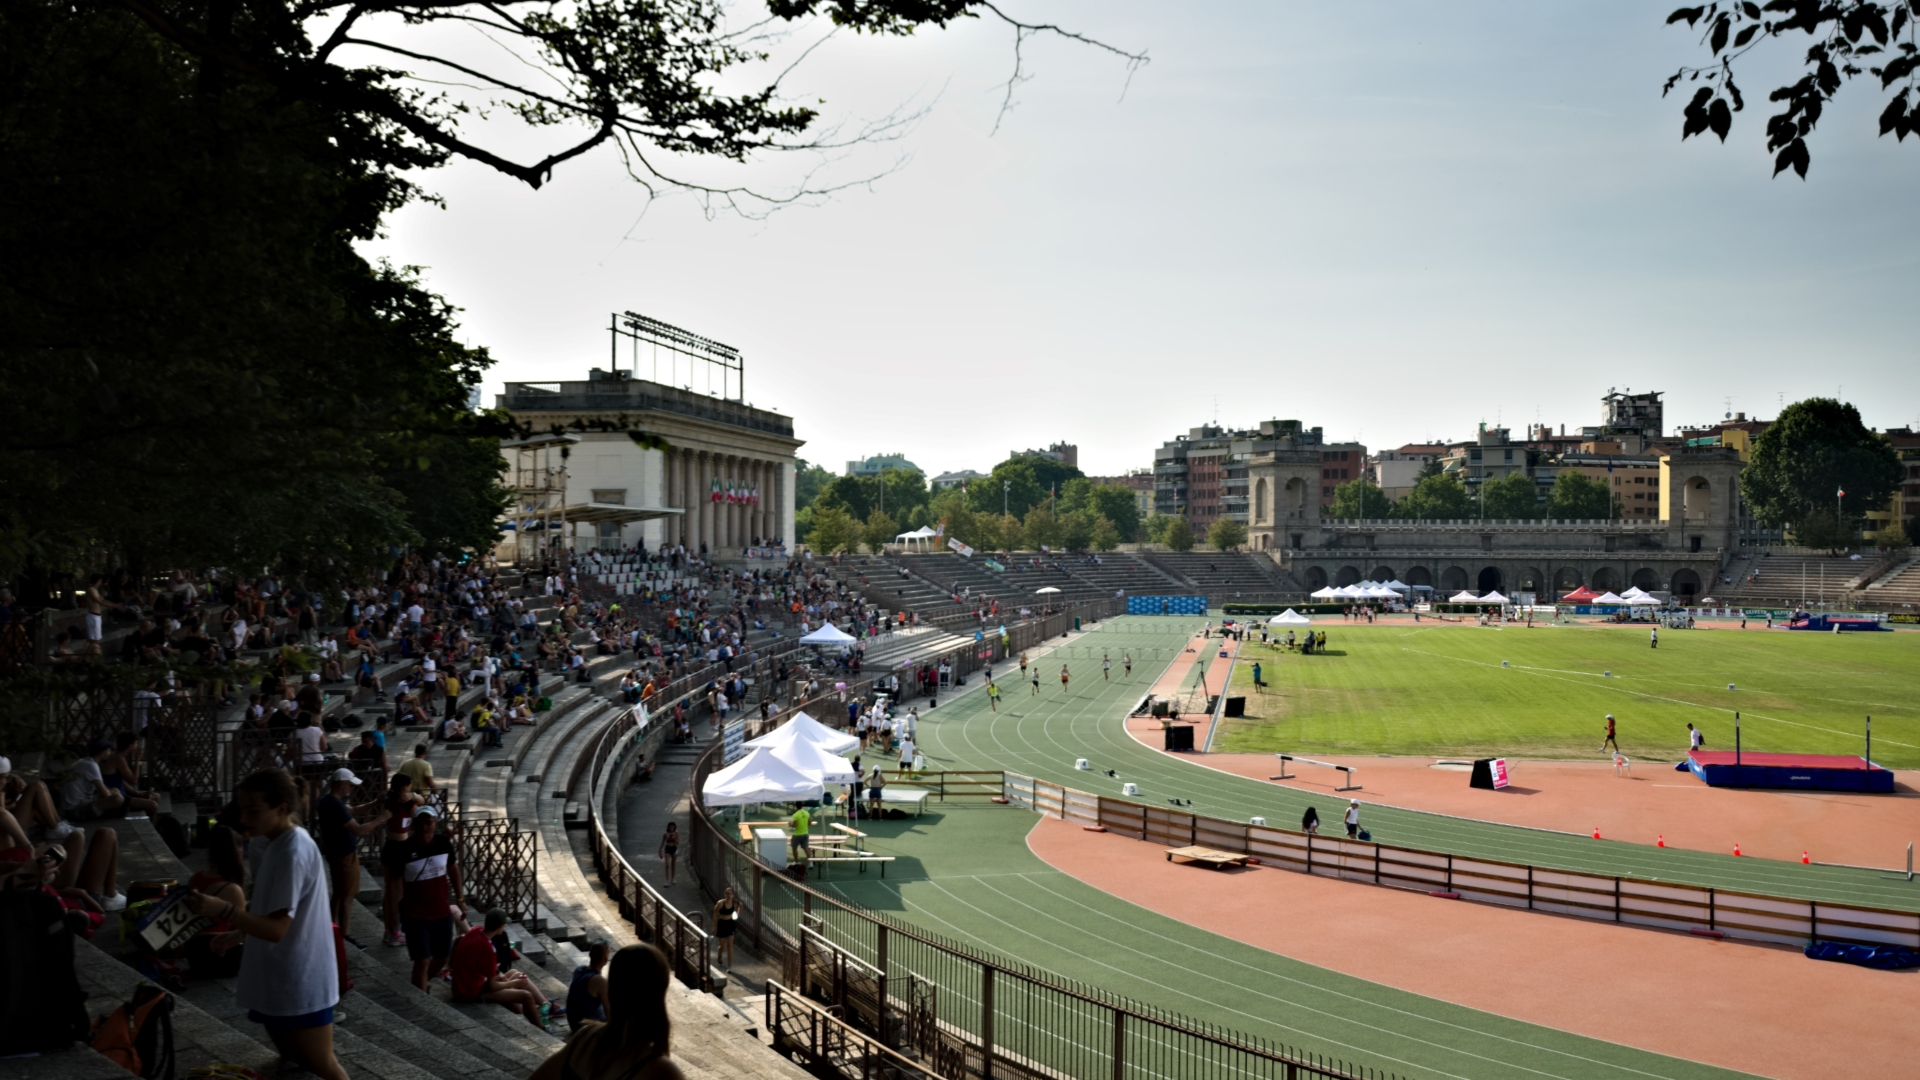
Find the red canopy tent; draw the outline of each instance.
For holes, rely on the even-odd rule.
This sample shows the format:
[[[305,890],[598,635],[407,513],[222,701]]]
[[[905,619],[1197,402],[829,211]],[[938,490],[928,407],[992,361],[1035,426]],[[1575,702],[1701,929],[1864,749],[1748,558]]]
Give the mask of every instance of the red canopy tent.
[[[1601,595],[1583,586],[1561,597],[1562,602],[1572,602],[1576,603],[1589,601]]]

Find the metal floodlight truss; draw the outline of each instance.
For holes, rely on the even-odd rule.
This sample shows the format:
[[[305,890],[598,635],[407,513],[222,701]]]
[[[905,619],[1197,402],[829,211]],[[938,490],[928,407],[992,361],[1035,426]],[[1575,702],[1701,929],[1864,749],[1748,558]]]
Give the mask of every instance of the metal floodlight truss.
[[[644,315],[630,311],[612,316],[611,327],[614,370],[619,370],[618,349],[621,337],[629,340],[631,351],[629,370],[637,375],[640,360],[639,349],[642,344],[654,346],[654,382],[660,382],[658,367],[660,349],[667,350],[670,367],[666,384],[674,385],[678,378],[678,356],[686,356],[689,366],[687,387],[691,388],[697,364],[705,363],[708,391],[712,392],[712,376],[717,369],[721,380],[719,396],[726,400],[741,401],[744,394],[744,361],[738,349]]]

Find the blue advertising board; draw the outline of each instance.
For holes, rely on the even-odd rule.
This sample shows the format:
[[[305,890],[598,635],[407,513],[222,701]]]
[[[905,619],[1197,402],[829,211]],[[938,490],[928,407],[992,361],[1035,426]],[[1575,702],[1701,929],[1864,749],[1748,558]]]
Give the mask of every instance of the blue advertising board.
[[[1135,615],[1206,615],[1208,607],[1207,598],[1203,596],[1128,596],[1127,601],[1127,614]]]

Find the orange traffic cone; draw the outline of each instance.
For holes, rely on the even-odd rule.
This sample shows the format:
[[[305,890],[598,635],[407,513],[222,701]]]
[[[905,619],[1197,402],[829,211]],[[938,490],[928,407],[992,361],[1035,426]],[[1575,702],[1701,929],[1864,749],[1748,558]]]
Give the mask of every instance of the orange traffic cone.
[[[1810,857],[1808,851],[1803,850],[1801,862],[1804,866],[1810,864]]]
[[[1741,856],[1740,845],[1736,842],[1733,848],[1733,855],[1737,857]]]
[[[1663,848],[1665,847],[1664,836],[1665,835],[1661,834],[1657,837],[1656,847]]]
[[[1592,838],[1597,840],[1602,838],[1599,827],[1597,826],[1593,829]]]

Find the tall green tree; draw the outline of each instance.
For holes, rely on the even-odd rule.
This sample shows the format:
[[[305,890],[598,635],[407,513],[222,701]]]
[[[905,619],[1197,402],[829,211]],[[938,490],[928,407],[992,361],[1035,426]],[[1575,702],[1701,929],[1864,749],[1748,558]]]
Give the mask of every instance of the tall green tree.
[[[1607,519],[1619,516],[1619,500],[1606,483],[1571,469],[1564,469],[1557,474],[1548,499],[1547,517],[1560,520]]]
[[[1750,459],[1740,478],[1741,494],[1756,518],[1767,525],[1802,530],[1814,515],[1840,515],[1835,525],[1851,537],[1853,526],[1866,511],[1882,509],[1901,480],[1903,471],[1898,455],[1886,438],[1867,429],[1854,406],[1827,398],[1812,398],[1789,405],[1774,423],[1754,441]]]
[[[1481,486],[1481,496],[1485,505],[1485,517],[1492,519],[1531,519],[1540,516],[1541,508],[1536,486],[1532,478],[1519,470],[1501,477],[1483,482]]]
[[[969,504],[975,511],[998,514],[1004,512],[1023,519],[1030,508],[1047,500],[1048,490],[1039,480],[1033,463],[1049,459],[1017,458],[996,465],[989,477],[971,482],[968,491]]]
[[[1411,520],[1455,520],[1475,517],[1476,513],[1472,498],[1456,476],[1437,471],[1431,475],[1424,475],[1407,496],[1394,504],[1393,517]]]
[[[1057,550],[1063,546],[1065,530],[1059,519],[1045,503],[1041,502],[1031,507],[1022,519],[1025,546],[1031,549]]]
[[[1138,504],[1133,490],[1119,484],[1096,484],[1090,478],[1080,477],[1067,480],[1062,490],[1061,506],[1067,511],[1089,510],[1098,516],[1106,517],[1115,528],[1122,542],[1132,542],[1137,535],[1140,523]]]
[[[1363,476],[1341,484],[1335,488],[1333,500],[1327,516],[1345,520],[1386,518],[1391,514],[1392,500],[1368,477]]]
[[[795,465],[795,484],[794,488],[795,506],[806,507],[812,505],[822,489],[835,478],[835,474],[823,467],[813,464],[802,458],[797,458]]]
[[[1216,520],[1209,529],[1207,535],[1208,543],[1220,551],[1236,551],[1247,541],[1247,530],[1245,525],[1232,518],[1223,517]]]
[[[897,536],[900,530],[897,521],[891,514],[876,507],[861,524],[860,535],[869,552],[878,553]]]
[[[1184,517],[1173,517],[1165,532],[1164,542],[1169,549],[1176,552],[1188,552],[1194,547],[1195,539],[1191,527]]]
[[[1167,535],[1173,524],[1178,519],[1172,515],[1164,515],[1156,513],[1148,517],[1142,525],[1140,533],[1148,543],[1167,545]]]
[[[817,506],[813,508],[811,525],[806,542],[811,549],[819,553],[830,554],[851,551],[860,540],[860,524],[839,506]]]

